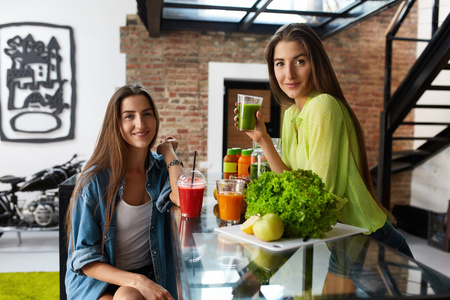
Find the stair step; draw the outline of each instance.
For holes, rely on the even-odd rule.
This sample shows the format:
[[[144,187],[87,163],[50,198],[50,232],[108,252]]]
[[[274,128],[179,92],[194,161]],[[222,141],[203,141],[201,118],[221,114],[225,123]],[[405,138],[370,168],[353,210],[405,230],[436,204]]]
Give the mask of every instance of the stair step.
[[[419,108],[436,109],[450,109],[450,105],[429,105],[417,104],[419,105],[415,105],[414,108]]]
[[[430,40],[428,39],[411,38],[404,37],[391,37],[392,40],[404,41],[419,42],[430,42]]]
[[[411,168],[412,166],[412,164],[411,163],[399,162],[392,162],[391,167],[391,172],[394,173],[400,172]]]
[[[430,154],[430,151],[418,149],[414,149],[416,150],[410,150],[394,151],[392,154],[391,169],[391,173],[398,173],[412,168],[413,164],[409,162],[401,161],[401,158],[405,157],[414,156],[426,156]],[[375,184],[376,184],[377,180],[378,164],[370,168],[370,173]]]
[[[430,151],[429,151],[417,149],[413,150],[408,150],[396,151],[392,152],[392,157],[395,158],[393,157],[397,158],[407,156],[426,156],[430,154]]]
[[[412,168],[414,166],[410,163],[404,162],[397,162],[393,161],[391,164],[391,173],[398,173]],[[377,183],[377,177],[376,175],[378,171],[378,166],[379,165],[375,166],[370,169],[370,173],[372,177],[373,182],[376,183]]]
[[[404,122],[399,125],[423,125],[440,126],[450,126],[450,123],[446,122]]]
[[[428,87],[427,90],[431,90],[444,91],[450,91],[450,86],[436,85],[432,85]]]
[[[450,142],[450,138],[446,137],[393,137],[393,140],[425,140],[435,142]]]

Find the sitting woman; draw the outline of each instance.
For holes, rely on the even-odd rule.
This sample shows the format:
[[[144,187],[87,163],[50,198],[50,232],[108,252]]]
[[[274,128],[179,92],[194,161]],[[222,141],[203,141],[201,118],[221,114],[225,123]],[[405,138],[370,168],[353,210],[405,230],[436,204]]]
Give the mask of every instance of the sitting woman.
[[[171,203],[179,205],[178,190],[173,188],[178,176],[183,170],[181,162],[176,158],[175,151],[179,143],[169,136],[157,148],[157,153],[150,152],[157,138],[160,123],[156,106],[150,95],[141,85],[129,84],[118,89],[109,102],[98,141],[93,153],[77,182],[66,218],[69,256],[67,261],[66,288],[68,299],[173,299],[168,290],[173,294],[175,281],[173,271],[166,264],[166,234],[165,213]]]

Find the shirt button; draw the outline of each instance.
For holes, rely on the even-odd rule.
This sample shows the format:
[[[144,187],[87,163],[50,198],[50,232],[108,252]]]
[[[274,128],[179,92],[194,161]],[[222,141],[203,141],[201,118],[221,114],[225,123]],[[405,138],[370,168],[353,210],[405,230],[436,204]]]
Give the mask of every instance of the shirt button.
[[[150,183],[147,183],[148,188],[150,185]]]
[[[154,226],[151,226],[151,229],[154,229]]]
[[[157,251],[152,252],[156,255],[157,253]]]

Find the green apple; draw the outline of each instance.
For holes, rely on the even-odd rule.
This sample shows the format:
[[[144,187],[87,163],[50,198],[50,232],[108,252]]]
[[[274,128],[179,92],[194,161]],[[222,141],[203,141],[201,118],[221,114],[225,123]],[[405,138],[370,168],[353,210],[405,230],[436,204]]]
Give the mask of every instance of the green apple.
[[[255,236],[260,239],[268,242],[277,240],[281,238],[284,232],[284,226],[283,222],[279,216],[273,213],[268,213],[257,219],[253,224],[253,231]]]

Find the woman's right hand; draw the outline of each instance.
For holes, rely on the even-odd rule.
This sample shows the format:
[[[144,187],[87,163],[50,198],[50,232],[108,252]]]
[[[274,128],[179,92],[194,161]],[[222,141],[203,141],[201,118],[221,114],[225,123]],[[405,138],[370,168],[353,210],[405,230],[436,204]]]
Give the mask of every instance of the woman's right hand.
[[[103,262],[92,262],[82,267],[82,270],[85,275],[96,279],[102,281],[119,286],[115,294],[120,298],[120,295],[136,294],[136,291],[140,293],[146,300],[162,299],[163,300],[173,300],[173,298],[168,291],[142,274],[134,273],[122,270]]]

